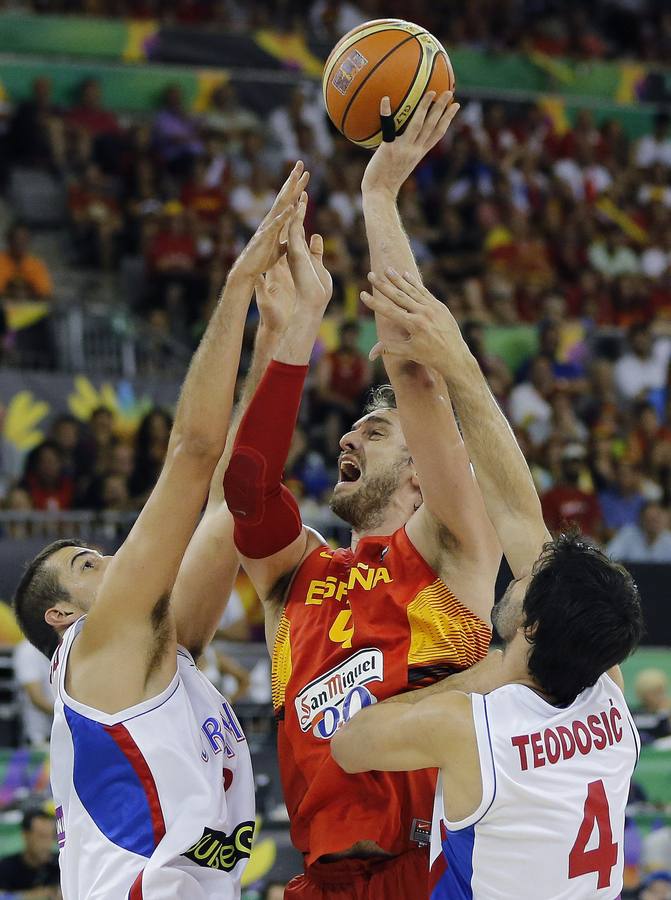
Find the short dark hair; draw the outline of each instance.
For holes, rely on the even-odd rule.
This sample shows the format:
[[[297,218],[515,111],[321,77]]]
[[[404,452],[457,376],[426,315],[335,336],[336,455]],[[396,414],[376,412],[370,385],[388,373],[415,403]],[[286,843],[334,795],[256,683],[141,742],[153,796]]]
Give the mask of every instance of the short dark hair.
[[[56,632],[44,619],[46,611],[57,603],[69,600],[69,594],[61,585],[56,573],[45,564],[54,553],[65,547],[86,547],[81,542],[71,539],[59,539],[48,545],[29,563],[19,583],[13,598],[13,606],[18,623],[25,637],[47,657],[51,658],[59,643],[59,638]]]
[[[530,673],[538,685],[559,704],[570,704],[583,689],[594,685],[603,673],[628,657],[639,643],[643,629],[643,619],[638,589],[629,572],[602,552],[584,541],[576,529],[546,544],[535,566],[523,603],[524,624],[531,647],[528,663]]]
[[[368,414],[380,409],[397,409],[395,393],[393,387],[389,384],[383,384],[372,388],[369,392],[364,408],[364,414]]]
[[[44,809],[36,808],[25,811],[22,819],[21,830],[25,833],[31,830],[34,820],[39,819],[44,819],[52,823],[54,822],[54,817]]]

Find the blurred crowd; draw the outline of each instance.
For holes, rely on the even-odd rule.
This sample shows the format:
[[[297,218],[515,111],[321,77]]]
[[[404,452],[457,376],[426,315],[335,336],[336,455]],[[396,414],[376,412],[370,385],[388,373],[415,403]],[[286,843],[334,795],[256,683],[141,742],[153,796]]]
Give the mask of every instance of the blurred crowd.
[[[572,127],[534,105],[471,102],[466,103],[443,143],[430,154],[404,188],[399,201],[403,220],[428,286],[450,306],[516,430],[534,473],[549,526],[576,520],[587,534],[628,560],[671,561],[671,402],[668,389],[671,347],[671,122],[661,111],[647,135],[630,140],[616,120],[597,122],[589,110],[580,111]],[[302,158],[312,173],[307,228],[325,235],[325,260],[334,277],[335,293],[287,470],[290,483],[307,504],[321,506],[329,491],[340,435],[353,419],[370,384],[385,377],[369,365],[364,351],[371,342],[371,325],[357,298],[369,266],[359,191],[367,154],[339,137],[328,123],[316,85],[299,86],[264,119],[240,102],[233,84],[216,85],[206,112],[196,117],[185,109],[179,85],[169,86],[154,117],[125,123],[105,107],[98,82],[85,80],[72,107],[60,110],[51,101],[51,84],[46,76],[35,81],[33,98],[16,107],[8,126],[5,149],[8,169],[20,163],[47,170],[68,184],[68,228],[73,265],[124,277],[125,294],[155,333],[196,343],[231,263],[272,202],[275,189],[296,157]],[[137,509],[153,483],[165,451],[170,416],[158,410],[143,423],[132,446],[116,438],[112,413],[98,409],[89,423],[58,419],[47,442],[28,455],[23,479],[9,491],[6,504],[45,508]],[[30,252],[29,230],[15,222],[0,257],[0,291],[5,296],[48,299],[54,289],[48,267]],[[242,367],[249,361],[255,314],[251,314]]]
[[[576,0],[470,0],[466,3],[455,0],[415,0],[409,13],[407,3],[397,0],[255,0],[243,3],[238,0],[32,0],[33,9],[51,13],[57,11],[162,20],[169,24],[249,29],[268,27],[300,31],[307,30],[316,39],[325,42],[334,41],[360,22],[379,17],[411,18],[421,22],[449,46],[457,44],[495,50],[523,50],[582,57],[634,56],[639,60],[669,61],[671,57],[671,13],[665,0],[594,0],[587,5]]]

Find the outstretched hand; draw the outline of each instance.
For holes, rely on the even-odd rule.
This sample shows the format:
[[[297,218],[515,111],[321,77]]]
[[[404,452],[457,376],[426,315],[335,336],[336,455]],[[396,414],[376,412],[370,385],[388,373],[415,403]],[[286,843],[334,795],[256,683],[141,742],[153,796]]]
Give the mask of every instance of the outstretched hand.
[[[366,169],[362,183],[362,189],[364,193],[376,190],[385,190],[396,196],[401,187],[425,155],[442,139],[460,107],[459,103],[453,103],[453,92],[447,91],[436,98],[436,92],[430,91],[425,94],[416,109],[404,133],[396,137],[393,142],[382,142],[373,155]],[[384,97],[381,102],[380,111],[381,115],[391,115],[391,107],[389,97]]]
[[[260,275],[255,285],[256,300],[262,326],[270,332],[281,334],[285,330],[296,305],[296,292],[286,255],[282,255],[265,275]]]
[[[387,318],[409,336],[403,340],[380,340],[370,351],[371,360],[388,355],[412,361],[444,373],[450,361],[454,361],[455,351],[466,348],[458,324],[447,307],[426,289],[419,279],[406,272],[403,276],[388,268],[383,278],[369,272],[369,280],[377,293],[361,292],[361,298],[365,305],[376,313]]]
[[[296,291],[298,301],[303,308],[310,307],[323,312],[331,298],[332,292],[332,279],[323,262],[323,238],[318,234],[313,235],[308,246],[303,226],[307,205],[307,194],[303,193],[300,198],[295,212],[289,224],[287,247],[287,258],[290,271]]]
[[[286,245],[281,242],[282,231],[296,211],[296,204],[304,191],[309,179],[309,172],[305,171],[303,161],[298,161],[279,192],[270,210],[263,220],[235,263],[229,276],[250,279],[256,282],[260,275],[269,270],[286,251]]]

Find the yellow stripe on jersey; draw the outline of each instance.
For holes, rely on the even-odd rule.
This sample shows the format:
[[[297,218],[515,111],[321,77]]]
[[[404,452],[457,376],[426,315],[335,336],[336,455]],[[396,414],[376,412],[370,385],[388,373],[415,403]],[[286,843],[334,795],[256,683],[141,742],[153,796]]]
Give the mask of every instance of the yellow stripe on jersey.
[[[290,636],[290,623],[283,612],[278,628],[272,655],[272,702],[275,709],[280,709],[284,705],[287,685],[292,673],[292,666]]]
[[[437,580],[417,594],[408,606],[407,611],[411,634],[411,641],[408,656],[408,666],[419,666],[437,662],[448,663],[463,668],[469,667],[485,656],[491,639],[491,631],[485,623],[462,605],[442,581]]]

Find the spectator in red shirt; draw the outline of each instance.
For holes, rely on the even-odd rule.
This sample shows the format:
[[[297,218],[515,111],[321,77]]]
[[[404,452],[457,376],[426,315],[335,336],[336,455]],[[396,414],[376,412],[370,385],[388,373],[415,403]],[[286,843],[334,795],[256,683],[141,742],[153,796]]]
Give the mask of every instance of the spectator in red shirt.
[[[339,344],[336,349],[325,354],[319,362],[316,375],[316,408],[314,412],[325,421],[325,447],[332,453],[332,448],[338,447],[340,438],[343,432],[349,429],[359,414],[363,395],[371,383],[371,371],[367,358],[357,347],[359,327],[355,321],[348,321],[341,325],[339,333]]]
[[[188,210],[192,212],[203,222],[212,228],[215,226],[227,206],[227,197],[220,183],[211,184],[208,178],[208,166],[204,159],[199,159],[195,162],[193,176],[182,188],[180,199],[183,206]]]
[[[27,457],[21,486],[27,491],[30,496],[33,508],[40,510],[66,510],[72,508],[74,497],[74,480],[65,473],[62,451],[54,441],[44,441],[32,450]]]
[[[120,205],[107,179],[98,165],[91,163],[86,169],[82,178],[70,186],[68,203],[74,235],[74,241],[80,262],[85,265],[93,265],[108,269],[112,268],[117,258],[118,244],[123,224]]]
[[[102,103],[102,93],[99,81],[94,78],[88,78],[80,85],[78,102],[67,114],[67,121],[70,126],[78,130],[82,130],[93,139],[104,135],[115,134],[119,133],[119,124],[115,114],[103,108]]]
[[[206,280],[198,268],[198,248],[183,207],[178,201],[171,201],[164,205],[162,221],[147,248],[146,260],[150,299],[154,308],[165,308],[170,311],[173,328],[177,330],[192,325],[199,311],[198,304],[206,294]]]
[[[568,523],[576,524],[585,535],[599,541],[602,529],[602,518],[600,504],[595,494],[587,492],[579,486],[581,477],[585,468],[584,464],[586,453],[582,444],[572,443],[565,447],[562,454],[562,480],[542,496],[541,500],[544,519],[551,532],[556,533]]]

